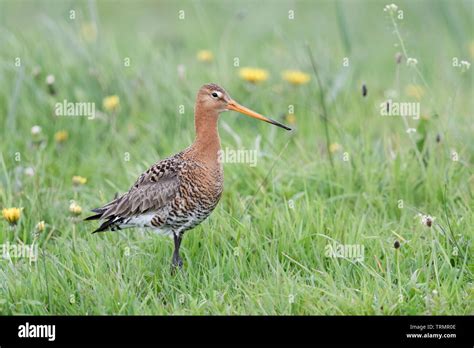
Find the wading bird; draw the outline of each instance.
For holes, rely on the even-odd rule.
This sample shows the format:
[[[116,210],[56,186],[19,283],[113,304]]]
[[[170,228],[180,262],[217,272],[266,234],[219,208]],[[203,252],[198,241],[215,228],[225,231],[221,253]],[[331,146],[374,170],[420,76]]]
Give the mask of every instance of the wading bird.
[[[225,90],[216,84],[210,83],[202,86],[198,92],[195,105],[195,127],[196,137],[194,143],[182,152],[158,162],[152,166],[140,176],[130,190],[102,207],[91,210],[97,214],[85,219],[103,221],[99,228],[93,232],[112,231],[134,227],[147,227],[161,234],[168,235],[174,239],[174,250],[172,260],[172,269],[181,268],[183,264],[179,251],[184,232],[193,228],[207,218],[216,206],[221,196],[223,189],[223,171],[222,164],[219,159],[220,141],[217,124],[220,113],[229,110],[233,110],[291,131],[290,128],[278,122],[257,113],[239,104],[231,98]]]

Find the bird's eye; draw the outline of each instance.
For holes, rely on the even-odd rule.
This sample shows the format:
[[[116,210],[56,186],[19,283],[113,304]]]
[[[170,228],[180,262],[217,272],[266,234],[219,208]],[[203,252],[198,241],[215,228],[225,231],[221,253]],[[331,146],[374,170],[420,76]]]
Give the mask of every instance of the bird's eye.
[[[211,97],[218,98],[218,94],[215,92],[214,91],[211,95],[213,96]]]

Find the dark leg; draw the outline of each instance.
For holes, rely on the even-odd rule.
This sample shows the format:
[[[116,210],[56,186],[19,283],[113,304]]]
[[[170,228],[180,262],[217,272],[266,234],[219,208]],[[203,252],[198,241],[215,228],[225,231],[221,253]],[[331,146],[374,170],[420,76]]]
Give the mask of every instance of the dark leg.
[[[172,261],[172,273],[174,273],[176,269],[181,269],[183,265],[183,261],[179,255],[179,249],[181,244],[182,238],[182,236],[179,232],[177,236],[177,234],[172,235],[174,236],[174,249]]]

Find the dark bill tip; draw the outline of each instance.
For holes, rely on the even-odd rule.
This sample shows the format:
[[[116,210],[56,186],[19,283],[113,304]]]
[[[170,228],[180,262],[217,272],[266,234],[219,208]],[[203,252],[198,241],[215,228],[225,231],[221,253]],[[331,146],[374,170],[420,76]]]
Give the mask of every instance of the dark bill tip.
[[[293,129],[279,122],[272,119],[268,119],[270,120],[268,122],[272,124],[282,128],[286,130],[290,131]]]

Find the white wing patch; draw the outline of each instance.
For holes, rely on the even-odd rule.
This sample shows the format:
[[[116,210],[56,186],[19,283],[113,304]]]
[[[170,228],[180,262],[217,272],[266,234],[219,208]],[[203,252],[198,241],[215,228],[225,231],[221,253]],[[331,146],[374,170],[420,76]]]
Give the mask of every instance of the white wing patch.
[[[125,227],[150,227],[151,225],[151,221],[155,213],[146,213],[148,214],[144,214],[133,216],[126,220],[123,225]]]
[[[131,217],[123,222],[120,226],[120,228],[139,227],[147,227],[152,229],[156,233],[160,235],[170,236],[172,237],[173,235],[171,230],[167,228],[157,228],[151,225],[151,221],[156,214],[157,213],[149,213],[147,214],[143,214]]]

